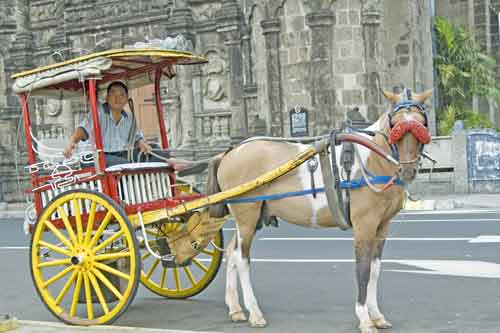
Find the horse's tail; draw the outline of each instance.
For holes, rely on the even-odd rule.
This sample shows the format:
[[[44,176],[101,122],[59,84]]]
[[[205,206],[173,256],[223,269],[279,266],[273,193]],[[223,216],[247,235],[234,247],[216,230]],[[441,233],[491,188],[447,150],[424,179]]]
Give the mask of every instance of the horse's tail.
[[[221,190],[218,182],[217,175],[220,164],[225,154],[225,152],[214,157],[209,163],[208,167],[207,190],[208,195],[219,193]],[[223,217],[229,214],[228,206],[224,203],[220,203],[209,206],[209,212],[210,216],[215,217]]]

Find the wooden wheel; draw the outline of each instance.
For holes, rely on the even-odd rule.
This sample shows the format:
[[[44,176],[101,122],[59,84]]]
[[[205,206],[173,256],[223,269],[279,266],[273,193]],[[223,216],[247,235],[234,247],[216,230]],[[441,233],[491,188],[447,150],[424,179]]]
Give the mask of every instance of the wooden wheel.
[[[170,298],[181,299],[192,297],[205,289],[212,281],[215,277],[220,267],[223,255],[223,253],[216,248],[223,248],[223,234],[221,229],[213,241],[216,247],[211,244],[192,260],[189,265],[182,267],[171,265],[167,265],[160,260],[153,257],[145,248],[145,246],[141,246],[141,250],[142,268],[140,280],[143,285],[150,290],[158,295]],[[164,224],[158,228],[151,226],[146,228],[149,243],[151,248],[158,254],[160,247],[165,247],[166,241],[166,235],[170,232],[175,231],[180,225],[172,224]],[[181,181],[177,181],[182,185],[177,185],[181,193],[188,194],[193,194],[198,192],[195,190],[191,190],[191,187]]]
[[[54,198],[45,208],[39,217],[32,236],[30,262],[32,277],[37,291],[41,299],[51,312],[61,320],[70,324],[84,325],[107,324],[112,323],[124,312],[136,294],[140,271],[139,247],[130,223],[122,208],[104,194],[80,189],[65,192]]]

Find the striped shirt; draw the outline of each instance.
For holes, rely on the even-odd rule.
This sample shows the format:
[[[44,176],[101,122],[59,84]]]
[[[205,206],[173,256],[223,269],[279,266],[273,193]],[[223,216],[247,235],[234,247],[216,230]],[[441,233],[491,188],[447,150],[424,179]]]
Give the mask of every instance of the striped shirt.
[[[107,104],[101,104],[98,112],[104,152],[110,152],[125,151],[128,149],[130,132],[133,125],[133,117],[122,110],[122,116],[117,125],[113,119],[111,113]],[[83,120],[78,127],[82,128],[85,132],[88,140],[94,144],[95,141],[92,118],[91,113]],[[143,134],[136,128],[132,144],[134,149],[136,142],[144,138]]]

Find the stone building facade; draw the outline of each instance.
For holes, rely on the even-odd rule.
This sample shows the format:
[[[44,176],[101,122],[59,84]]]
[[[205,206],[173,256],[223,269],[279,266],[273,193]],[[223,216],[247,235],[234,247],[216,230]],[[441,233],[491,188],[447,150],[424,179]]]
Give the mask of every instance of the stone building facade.
[[[125,47],[136,42],[182,33],[194,43],[196,53],[208,57],[210,64],[179,68],[177,78],[162,83],[165,115],[172,146],[182,156],[196,159],[208,156],[252,135],[290,136],[290,113],[299,107],[308,111],[308,135],[323,134],[342,123],[348,115],[362,125],[372,123],[387,106],[379,92],[379,86],[390,90],[405,86],[417,91],[433,88],[431,21],[433,1],[422,0],[152,0],[3,0],[0,9],[0,76],[0,173],[3,177],[8,202],[22,198],[16,174],[22,174],[25,161],[19,103],[11,91],[10,75],[16,72],[100,50]],[[66,138],[81,118],[84,109],[82,100],[51,100],[31,98],[33,117],[37,123],[36,136]],[[449,3],[452,9],[455,3],[467,4],[492,3],[499,0],[439,0],[440,4]],[[430,127],[435,132],[434,112],[430,107]]]

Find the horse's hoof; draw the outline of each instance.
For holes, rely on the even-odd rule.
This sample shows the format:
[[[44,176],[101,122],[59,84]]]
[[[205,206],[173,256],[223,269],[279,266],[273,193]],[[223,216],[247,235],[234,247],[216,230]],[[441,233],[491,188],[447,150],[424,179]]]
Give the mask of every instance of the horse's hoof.
[[[261,316],[262,317],[252,318],[252,316],[249,320],[250,324],[251,327],[256,328],[262,328],[266,326],[267,324],[266,320]]]
[[[247,321],[246,315],[242,311],[238,311],[240,312],[237,312],[230,314],[231,321],[234,322],[242,322]]]
[[[372,320],[376,328],[381,329],[387,329],[392,328],[392,324],[389,322],[383,317],[375,320]]]
[[[377,333],[378,331],[376,327],[374,326],[362,326],[364,327],[359,327],[360,331],[360,333]]]

